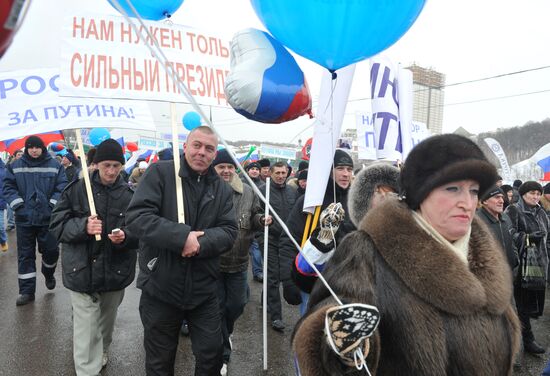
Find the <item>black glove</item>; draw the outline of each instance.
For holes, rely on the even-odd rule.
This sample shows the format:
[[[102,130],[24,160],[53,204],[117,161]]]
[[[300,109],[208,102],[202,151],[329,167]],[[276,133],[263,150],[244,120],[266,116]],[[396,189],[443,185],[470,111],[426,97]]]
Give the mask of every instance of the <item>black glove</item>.
[[[283,296],[286,302],[291,305],[297,305],[301,304],[302,301],[300,291],[298,287],[294,284],[292,280],[286,280],[288,281],[283,281]]]
[[[529,240],[531,241],[538,242],[543,239],[546,234],[546,232],[542,231],[535,231],[535,232],[528,234]]]

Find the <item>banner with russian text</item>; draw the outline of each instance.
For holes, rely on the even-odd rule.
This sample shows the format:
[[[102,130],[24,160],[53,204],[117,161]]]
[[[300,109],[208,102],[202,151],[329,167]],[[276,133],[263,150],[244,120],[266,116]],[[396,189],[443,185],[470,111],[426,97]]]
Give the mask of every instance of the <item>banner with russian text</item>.
[[[6,72],[0,72],[0,140],[20,138],[31,134],[44,133],[59,130],[70,129],[104,127],[109,128],[120,128],[144,130],[156,130],[148,105],[142,101],[113,100],[61,97],[58,94],[59,69],[41,69],[39,70],[26,70]]]
[[[484,140],[495,155],[499,161],[501,166],[504,180],[508,181],[512,181],[511,170],[507,158],[499,142],[493,138],[485,138]]]
[[[102,15],[75,15],[66,18],[63,27],[63,37],[61,51],[61,69],[60,92],[64,96],[116,98],[179,102],[187,101],[162,65],[150,52],[147,45],[154,45],[153,41],[136,34],[129,23],[122,17]],[[230,63],[228,46],[229,42],[211,33],[184,26],[167,23],[145,21],[146,28],[155,39],[175,71],[200,105],[228,106],[225,98],[224,89],[225,78],[229,71]]]

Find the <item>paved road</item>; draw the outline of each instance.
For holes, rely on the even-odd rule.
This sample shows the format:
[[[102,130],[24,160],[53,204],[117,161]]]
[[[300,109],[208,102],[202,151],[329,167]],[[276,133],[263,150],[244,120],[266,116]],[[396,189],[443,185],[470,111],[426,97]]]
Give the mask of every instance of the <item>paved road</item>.
[[[0,255],[0,376],[14,376],[75,375],[72,360],[72,330],[70,300],[68,292],[61,284],[61,276],[57,270],[58,287],[52,291],[46,290],[42,276],[38,276],[36,302],[22,307],[16,307],[15,302],[17,295],[17,267],[15,246],[15,235],[12,231],[9,235],[10,250]],[[297,308],[283,304],[283,315],[288,325],[284,334],[278,333],[268,328],[269,368],[267,372],[262,371],[262,348],[260,296],[260,284],[251,281],[251,299],[245,310],[244,314],[237,323],[233,339],[234,350],[229,368],[229,375],[250,376],[264,375],[277,376],[293,375],[293,368],[290,355],[290,330],[298,318]],[[140,292],[132,285],[126,289],[126,296],[120,308],[111,349],[109,363],[102,376],[144,375],[144,353],[142,345],[142,328],[137,309]],[[193,375],[193,357],[191,352],[189,339],[181,337],[176,364],[176,375]],[[539,376],[547,358],[527,355],[522,358],[522,367],[516,370],[515,375],[526,376]],[[547,347],[550,343],[550,314],[534,322],[536,336],[540,343]]]

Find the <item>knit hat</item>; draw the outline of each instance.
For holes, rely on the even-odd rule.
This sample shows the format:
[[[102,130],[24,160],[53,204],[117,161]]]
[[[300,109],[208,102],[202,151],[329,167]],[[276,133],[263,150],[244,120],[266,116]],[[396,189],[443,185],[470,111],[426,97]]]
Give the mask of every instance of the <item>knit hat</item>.
[[[345,166],[353,167],[354,166],[353,161],[350,155],[344,151],[339,149],[335,150],[333,165],[334,167]]]
[[[482,202],[487,200],[499,194],[502,194],[504,197],[504,191],[499,187],[495,185],[496,186],[491,187],[481,198],[481,200]]]
[[[140,161],[142,162],[139,162],[138,167],[140,169],[147,169],[148,167],[148,163],[144,161]]]
[[[252,168],[255,168],[260,169],[261,167],[259,163],[257,162],[252,162],[248,164],[245,168],[246,171],[248,171]]]
[[[75,164],[77,160],[77,158],[73,151],[71,149],[67,149],[67,150],[66,154],[62,155],[66,158],[73,164]]]
[[[411,209],[416,210],[433,189],[450,182],[469,179],[476,181],[480,186],[480,197],[495,184],[498,176],[495,168],[487,159],[479,147],[468,138],[454,134],[444,134],[430,137],[424,140],[412,149],[406,160],[400,175],[400,195]]]
[[[306,168],[305,170],[301,170],[298,175],[297,178],[297,180],[307,180],[308,172],[308,171]]]
[[[125,160],[122,148],[120,144],[115,140],[110,138],[105,140],[98,145],[93,161],[94,163],[98,163],[107,160],[120,162],[121,164],[125,164]]]
[[[543,190],[543,194],[550,194],[550,183],[547,183],[544,188]]]
[[[33,135],[27,138],[25,142],[25,149],[33,148],[41,148],[43,152],[44,153],[48,152],[47,151],[46,147],[42,139],[37,136]]]
[[[527,193],[531,191],[539,191],[542,195],[543,191],[542,185],[535,181],[527,181],[520,186],[518,190],[520,196],[522,196]]]
[[[299,162],[298,171],[302,171],[303,170],[308,169],[309,165],[310,164],[306,161],[301,161]]]
[[[222,150],[218,150],[216,157],[211,165],[215,166],[219,164],[224,163],[232,164],[235,168],[237,167],[235,163],[231,157],[228,150],[226,149],[220,149]]]
[[[351,221],[358,227],[361,221],[368,211],[373,196],[376,189],[381,186],[388,186],[398,193],[398,185],[399,169],[387,163],[375,163],[360,171],[357,175],[352,185],[348,197],[348,208]]]
[[[521,180],[517,179],[515,180],[514,181],[512,185],[514,188],[518,188],[524,183]]]
[[[270,163],[269,159],[265,158],[263,159],[261,159],[257,162],[259,163],[261,167],[270,167]]]

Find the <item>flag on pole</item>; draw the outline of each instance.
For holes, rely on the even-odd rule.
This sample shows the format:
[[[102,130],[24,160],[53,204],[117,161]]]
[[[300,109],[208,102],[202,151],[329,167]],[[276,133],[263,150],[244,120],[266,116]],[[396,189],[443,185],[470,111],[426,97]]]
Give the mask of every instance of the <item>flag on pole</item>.
[[[532,158],[541,168],[543,172],[543,176],[541,180],[544,181],[550,181],[550,142],[542,147],[534,154]]]
[[[11,154],[13,154],[18,150],[24,148],[26,140],[31,135],[16,139],[8,139],[3,141],[5,146],[5,150]],[[63,132],[59,131],[55,131],[51,132],[43,133],[35,135],[44,141],[45,146],[55,141],[64,140]]]

